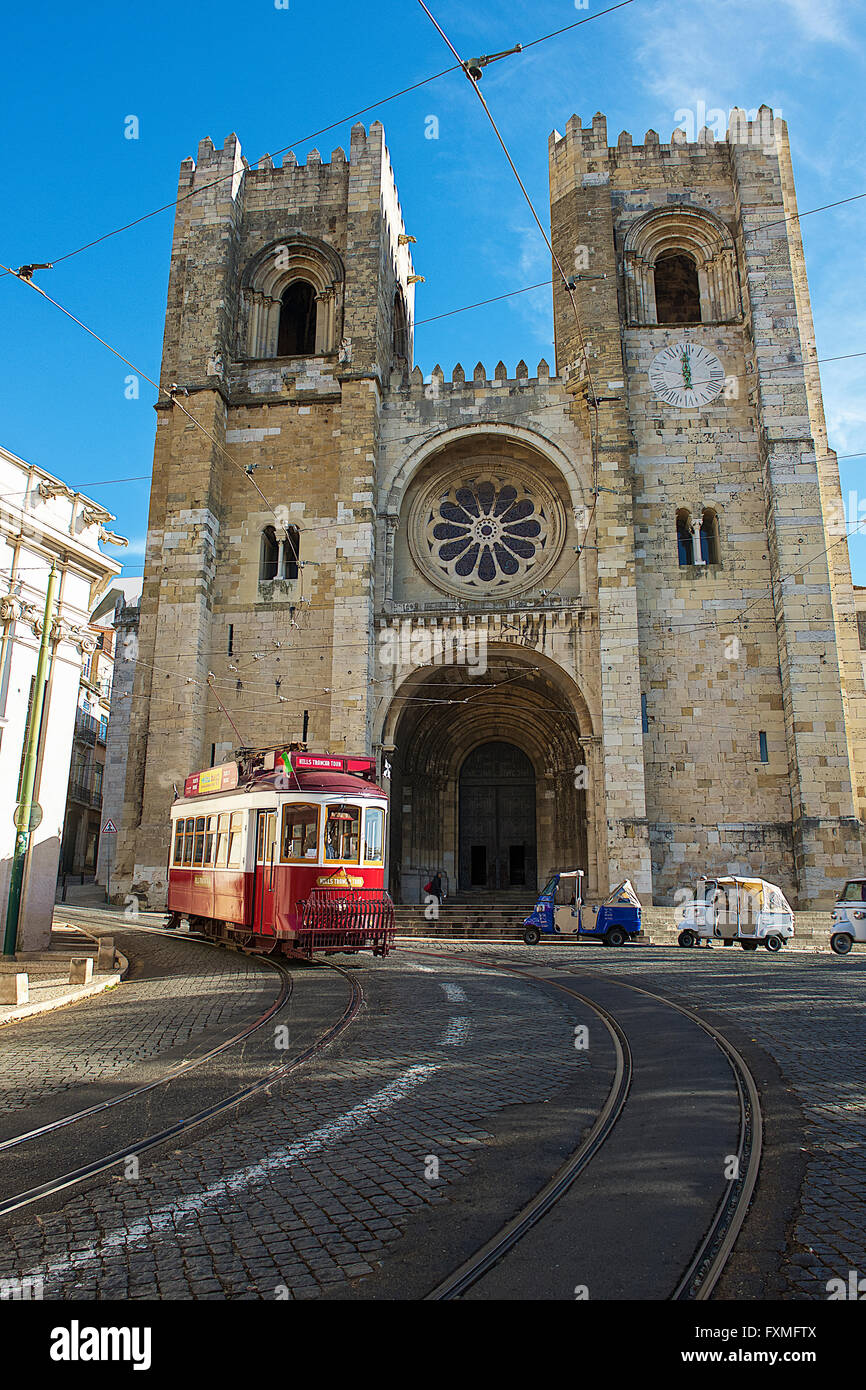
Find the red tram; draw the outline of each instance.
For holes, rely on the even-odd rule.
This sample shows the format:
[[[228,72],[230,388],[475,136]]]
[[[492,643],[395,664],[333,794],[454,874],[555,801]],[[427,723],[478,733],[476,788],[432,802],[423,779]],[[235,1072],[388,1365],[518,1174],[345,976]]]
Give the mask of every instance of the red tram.
[[[384,858],[388,795],[375,782],[375,761],[369,758],[274,751],[258,756],[245,765],[231,763],[191,775],[171,810],[172,838],[168,877],[169,926],[187,918],[191,929],[253,949],[308,956],[316,952],[353,952],[367,948],[384,957],[392,948],[395,930],[393,904],[384,887]]]

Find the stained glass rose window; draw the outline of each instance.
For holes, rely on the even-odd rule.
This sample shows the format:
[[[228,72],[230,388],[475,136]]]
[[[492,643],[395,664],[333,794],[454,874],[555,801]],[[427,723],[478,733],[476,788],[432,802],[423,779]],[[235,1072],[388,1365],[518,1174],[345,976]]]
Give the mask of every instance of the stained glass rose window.
[[[424,535],[429,564],[454,587],[483,593],[523,587],[551,552],[552,533],[558,533],[557,518],[546,488],[505,477],[488,475],[467,479],[429,496],[425,511]]]

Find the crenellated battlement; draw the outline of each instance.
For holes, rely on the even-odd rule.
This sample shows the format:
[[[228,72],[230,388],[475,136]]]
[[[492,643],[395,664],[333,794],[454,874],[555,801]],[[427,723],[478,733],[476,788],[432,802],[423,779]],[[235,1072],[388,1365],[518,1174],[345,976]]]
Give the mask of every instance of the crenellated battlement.
[[[220,167],[239,161],[245,171],[253,175],[278,171],[294,171],[333,165],[343,165],[363,156],[369,150],[378,155],[384,148],[386,167],[393,181],[393,171],[388,153],[384,145],[384,126],[379,122],[373,122],[368,132],[363,123],[357,123],[351,130],[350,158],[341,145],[331,152],[330,162],[323,160],[320,151],[315,147],[308,151],[306,161],[299,161],[293,150],[288,150],[280,160],[267,153],[251,164],[242,154],[239,138],[233,132],[226,137],[222,148],[217,148],[210,137],[205,137],[199,142],[196,159],[188,155],[180,164],[181,171],[188,173],[207,167],[212,173],[215,165]]]
[[[621,131],[615,145],[609,145],[606,116],[597,112],[588,127],[583,127],[580,116],[573,115],[567,123],[564,135],[554,129],[549,138],[549,157],[552,175],[559,165],[576,161],[588,164],[599,161],[612,165],[631,160],[675,160],[684,157],[705,156],[717,146],[725,149],[741,145],[770,150],[775,148],[779,136],[785,135],[785,122],[764,104],[753,112],[735,107],[725,116],[721,110],[708,112],[700,102],[697,111],[678,111],[682,123],[673,129],[669,143],[662,143],[658,133],[652,128],[645,133],[643,144],[635,144],[630,131]],[[697,121],[702,118],[704,122],[698,128]]]
[[[390,385],[392,391],[401,391],[414,398],[438,399],[449,395],[468,393],[482,390],[507,393],[545,385],[563,386],[565,382],[551,373],[547,362],[543,357],[537,365],[535,377],[530,377],[527,364],[522,360],[516,365],[514,377],[509,377],[505,364],[500,360],[490,378],[484,365],[479,361],[468,379],[462,364],[455,364],[450,380],[446,380],[443,370],[437,363],[426,381],[420,367],[415,367],[412,372],[396,370],[392,372]]]

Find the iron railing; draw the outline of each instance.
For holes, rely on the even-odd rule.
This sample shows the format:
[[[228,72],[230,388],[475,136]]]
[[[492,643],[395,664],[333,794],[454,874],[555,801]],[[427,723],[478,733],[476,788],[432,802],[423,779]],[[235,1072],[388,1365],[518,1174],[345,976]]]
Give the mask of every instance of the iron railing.
[[[95,743],[96,739],[99,735],[99,721],[78,708],[75,719],[75,738],[90,745]]]
[[[385,956],[393,948],[395,935],[394,906],[389,894],[382,890],[361,890],[346,892],[330,889],[312,889],[308,898],[300,903],[301,923],[297,937],[297,948],[306,953],[348,951],[371,949],[374,954]]]
[[[102,801],[102,788],[97,789],[92,783],[72,780],[69,785],[67,799],[89,806],[100,806]]]

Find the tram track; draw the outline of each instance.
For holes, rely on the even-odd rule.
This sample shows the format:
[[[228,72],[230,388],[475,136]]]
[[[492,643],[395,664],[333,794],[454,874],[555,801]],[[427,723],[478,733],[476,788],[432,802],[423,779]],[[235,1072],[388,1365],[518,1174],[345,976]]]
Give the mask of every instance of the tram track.
[[[597,1001],[549,976],[550,972],[605,980],[595,972],[531,959],[527,964],[549,972],[543,976],[496,961],[471,956],[471,963],[527,980],[537,986],[550,987],[578,1000],[600,1018],[614,1042],[616,1060],[613,1079],[605,1102],[588,1135],[551,1178],[493,1237],[426,1295],[427,1300],[438,1301],[459,1298],[488,1274],[564,1197],[609,1141],[625,1113],[634,1071],[631,1045],[618,1019]],[[733,1076],[739,1113],[739,1131],[735,1177],[726,1184],[707,1228],[669,1297],[669,1301],[705,1301],[710,1298],[729,1260],[751,1204],[760,1167],[763,1137],[763,1122],[757,1085],[744,1057],[723,1033],[687,1006],[645,988],[617,979],[615,984],[676,1011],[699,1027],[723,1054]],[[467,956],[446,952],[414,950],[408,954],[464,963]]]
[[[349,986],[349,999],[340,1017],[325,1029],[308,1045],[257,1080],[147,1136],[128,1143],[110,1153],[66,1171],[42,1183],[0,1199],[0,1218],[75,1186],[167,1141],[180,1136],[265,1092],[324,1051],[355,1021],[364,1001],[363,990],[356,976],[349,971],[328,961],[316,962],[317,967],[331,970],[343,977]],[[162,1076],[122,1094],[3,1141],[0,1152],[45,1139],[54,1133],[120,1105],[129,1105],[147,1093],[166,1087],[174,1080],[188,1077],[194,1069],[241,1043],[263,1027],[291,998],[293,985],[290,973],[283,962],[256,955],[282,977],[278,999],[249,1026],[207,1052],[173,1067]],[[153,927],[124,926],[124,930],[134,930],[176,938],[176,932]],[[193,940],[220,950],[219,944],[204,937],[190,936]]]
[[[263,957],[263,961],[281,975],[280,990],[275,1001],[251,1024],[209,1050],[171,1067],[158,1078],[137,1087],[133,1087],[117,1096],[95,1104],[14,1136],[0,1140],[0,1153],[46,1135],[135,1099],[168,1083],[179,1076],[183,1076],[232,1047],[244,1041],[270,1021],[290,1000],[293,987],[292,977],[280,964]],[[171,935],[153,928],[127,928]],[[206,938],[195,938],[204,944]]]

